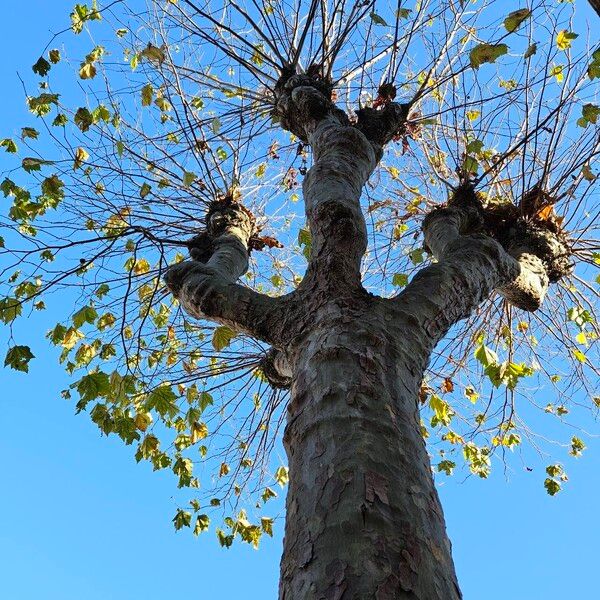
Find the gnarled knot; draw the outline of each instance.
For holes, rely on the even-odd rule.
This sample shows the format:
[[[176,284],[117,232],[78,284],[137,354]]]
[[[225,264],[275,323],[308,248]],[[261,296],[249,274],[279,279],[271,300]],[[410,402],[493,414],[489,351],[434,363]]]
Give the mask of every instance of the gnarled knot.
[[[281,351],[272,347],[261,360],[258,367],[271,386],[276,389],[289,389],[291,386],[291,373],[286,359]]]
[[[371,143],[383,147],[389,142],[397,137],[405,134],[405,125],[407,121],[410,105],[389,101],[376,107],[366,107],[359,109],[356,113],[357,121],[355,126],[360,130]]]
[[[206,229],[209,235],[215,238],[225,234],[234,229],[246,235],[248,239],[257,231],[257,225],[255,216],[242,204],[233,199],[232,194],[228,194],[210,203],[205,219],[206,223]]]
[[[273,116],[278,119],[283,128],[295,134],[298,138],[307,143],[310,128],[317,122],[332,114],[343,124],[348,124],[348,118],[345,112],[337,108],[331,99],[333,88],[331,80],[321,74],[319,65],[311,65],[305,74],[297,74],[284,70],[275,87],[275,106],[273,110]]]
[[[262,249],[268,242],[261,244],[258,235],[261,229],[252,213],[238,201],[234,199],[232,194],[228,194],[211,202],[205,217],[206,229],[201,231],[187,242],[188,250],[192,259],[204,263],[208,262],[215,251],[215,240],[223,235],[233,234],[247,247],[248,251],[252,249]],[[279,242],[275,241],[274,246]]]
[[[508,203],[487,204],[484,210],[485,230],[496,238],[509,253],[517,259],[519,255],[528,254],[538,257],[542,261],[550,283],[555,283],[572,273],[574,265],[571,259],[572,251],[568,235],[560,226],[560,220],[553,214],[553,210],[537,211],[530,214],[523,213],[523,207]],[[552,208],[551,204],[547,204],[541,208]],[[531,196],[529,192],[524,197]]]

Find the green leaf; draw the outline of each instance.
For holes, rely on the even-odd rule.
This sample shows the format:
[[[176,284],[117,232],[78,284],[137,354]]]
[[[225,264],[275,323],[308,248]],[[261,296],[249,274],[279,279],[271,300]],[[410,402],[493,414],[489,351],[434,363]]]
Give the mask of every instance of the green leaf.
[[[581,127],[586,128],[590,124],[596,124],[599,116],[600,116],[600,107],[592,103],[588,103],[582,106],[582,115],[577,121],[577,125]]]
[[[513,32],[517,30],[524,21],[528,19],[531,15],[531,11],[525,8],[523,9],[519,9],[510,13],[504,20],[504,26],[508,32]]]
[[[498,363],[498,357],[496,353],[484,344],[482,344],[475,350],[474,357],[485,367]]]
[[[30,349],[29,346],[17,345],[8,350],[5,358],[4,367],[8,366],[15,370],[28,373],[29,369],[29,361],[34,358],[35,358]]]
[[[183,183],[184,187],[188,187],[197,179],[197,175],[195,173],[188,171],[184,171],[183,179]]]
[[[574,436],[571,440],[571,447],[569,452],[572,456],[577,457],[581,456],[582,452],[586,447],[585,443],[578,437]]]
[[[85,22],[89,20],[101,20],[101,14],[98,9],[97,4],[97,0],[92,0],[91,8],[84,4],[76,4],[70,16],[71,18],[71,28],[75,34],[82,33]]]
[[[197,516],[193,532],[195,536],[198,536],[201,532],[205,531],[209,528],[210,520],[207,514],[202,514]]]
[[[526,51],[523,56],[526,60],[527,59],[531,57],[537,53],[537,43],[532,43],[534,44],[529,45]]]
[[[50,161],[47,161],[32,157],[27,157],[22,160],[22,166],[25,171],[29,173],[36,171],[40,171],[42,166],[45,165],[54,164]]]
[[[289,481],[288,468],[284,466],[280,466],[276,471],[274,476],[275,480],[281,487],[285,487]]]
[[[589,78],[592,80],[596,78],[600,78],[600,48],[593,52],[592,57],[592,61],[588,67],[587,73]]]
[[[550,465],[546,467],[546,473],[551,477],[562,477],[564,473],[563,468],[558,464],[553,464],[555,465]]]
[[[51,69],[51,65],[44,57],[40,57],[36,63],[32,67],[33,72],[37,74],[42,77],[45,77]]]
[[[431,420],[431,426],[434,427],[440,424],[447,426],[449,425],[455,413],[448,403],[443,400],[442,398],[435,394],[430,397],[429,405],[434,413],[434,415]]]
[[[311,244],[312,240],[310,231],[306,228],[301,228],[298,233],[298,243],[302,249],[303,254],[308,261],[310,257],[311,248]]]
[[[24,139],[30,138],[31,139],[36,139],[39,137],[39,133],[36,129],[29,127],[24,127],[21,131],[21,138]]]
[[[167,416],[173,418],[179,411],[176,402],[177,398],[171,386],[167,384],[165,384],[156,388],[148,394],[145,405],[147,411],[154,409],[163,417]]]
[[[73,324],[75,328],[79,328],[85,323],[94,323],[98,315],[96,310],[90,306],[85,306],[75,313],[72,318]]]
[[[87,132],[94,123],[94,119],[92,113],[88,109],[84,107],[80,107],[75,114],[74,121],[78,128],[83,132]]]
[[[153,62],[160,64],[164,61],[166,57],[164,49],[161,47],[154,46],[152,43],[148,43],[147,47],[141,51],[140,56],[141,57]]]
[[[190,527],[191,523],[191,518],[192,516],[190,512],[179,509],[173,519],[173,522],[176,530],[180,530],[183,527]]]
[[[380,16],[376,13],[375,12],[371,12],[369,16],[370,16],[371,20],[377,25],[379,25],[388,26],[387,22]]]
[[[151,84],[147,84],[141,89],[141,94],[142,106],[151,106],[154,94],[154,89]]]
[[[141,186],[139,194],[142,199],[144,199],[151,191],[151,186],[147,183],[145,183]]]
[[[58,114],[51,124],[54,126],[63,126],[63,127],[68,123],[68,119],[66,115],[62,114]]]
[[[571,307],[567,312],[567,319],[573,322],[582,330],[584,329],[587,323],[593,323],[594,319],[592,315],[588,310],[583,308],[579,306]]]
[[[228,326],[220,326],[215,329],[213,333],[212,342],[213,348],[217,351],[221,351],[230,345],[232,339],[236,336],[236,332]]]
[[[408,255],[409,258],[414,265],[418,265],[424,261],[424,252],[422,248],[418,248],[409,252]]]
[[[438,462],[437,468],[438,472],[444,472],[447,476],[451,476],[455,467],[456,467],[456,463],[450,460],[444,460],[439,463]]]
[[[199,396],[198,402],[200,409],[202,413],[208,406],[213,405],[213,398],[209,392],[203,391]]]
[[[18,148],[16,144],[13,140],[9,138],[5,138],[5,139],[0,140],[0,147],[4,147],[7,153],[16,153],[18,152]]]
[[[216,154],[218,158],[222,161],[226,159],[228,155],[227,154],[226,150],[221,146],[219,146],[216,150]]]
[[[405,274],[397,273],[393,275],[392,281],[392,285],[400,287],[406,286],[408,283],[408,276]]]
[[[192,107],[198,110],[201,110],[204,106],[204,101],[202,98],[198,97],[194,97],[190,100],[190,105],[191,103]]]
[[[478,69],[481,64],[488,63],[493,63],[500,57],[508,53],[508,46],[502,43],[498,44],[490,44],[482,43],[473,48],[470,53],[470,64],[474,69]]]
[[[548,494],[552,496],[556,495],[561,489],[560,483],[555,480],[550,478],[546,478],[544,482],[544,486]]]
[[[32,113],[39,117],[41,117],[49,113],[51,109],[51,105],[58,105],[59,94],[43,93],[36,97],[27,97],[27,103],[29,108]]]
[[[0,319],[4,324],[9,324],[22,314],[22,305],[16,298],[6,297],[0,301]]]
[[[73,385],[79,394],[83,403],[82,408],[89,402],[97,399],[101,397],[107,397],[110,392],[110,380],[108,374],[101,371],[88,374],[83,377]]]

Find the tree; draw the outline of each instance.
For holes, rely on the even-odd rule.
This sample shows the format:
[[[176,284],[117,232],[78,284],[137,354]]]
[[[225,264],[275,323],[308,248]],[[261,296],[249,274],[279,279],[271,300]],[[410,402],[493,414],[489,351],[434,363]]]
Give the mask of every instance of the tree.
[[[136,445],[136,458],[173,471],[181,488],[203,488],[173,518],[176,529],[191,527],[197,535],[210,527],[210,519],[224,515],[216,530],[221,545],[229,546],[236,537],[255,545],[274,523],[266,511],[278,485],[289,483],[280,598],[460,598],[430,463],[436,472],[450,476],[460,455],[472,474],[487,477],[493,457],[539,440],[516,407],[530,384],[547,382],[543,400],[530,390],[532,404],[542,414],[565,420],[587,416],[568,398],[583,389],[590,414],[600,403],[597,389],[597,209],[591,197],[600,142],[594,80],[600,75],[600,52],[583,44],[572,23],[573,6],[545,1],[498,16],[499,3],[465,4],[438,0],[408,6],[368,2],[228,3],[218,7],[192,0],[77,4],[70,15],[76,59],[55,40],[32,68],[41,79],[39,93],[27,93],[30,112],[45,121],[45,134],[30,126],[0,143],[11,154],[22,150],[21,168],[39,182],[40,192],[10,173],[0,187],[12,204],[3,223],[4,297],[0,302],[0,319],[19,334],[18,321],[27,309],[45,310],[44,298],[57,289],[74,309],[47,334],[76,380],[64,396],[76,395],[78,411],[87,411],[104,433]],[[34,356],[27,344],[10,342],[5,365],[26,372]],[[544,485],[554,495],[567,478],[560,457],[547,463]],[[289,469],[271,455],[283,420]],[[73,59],[79,87],[53,88],[54,73],[71,72]],[[586,445],[568,429],[568,451],[578,457]],[[42,135],[53,141],[55,156],[36,153]]]

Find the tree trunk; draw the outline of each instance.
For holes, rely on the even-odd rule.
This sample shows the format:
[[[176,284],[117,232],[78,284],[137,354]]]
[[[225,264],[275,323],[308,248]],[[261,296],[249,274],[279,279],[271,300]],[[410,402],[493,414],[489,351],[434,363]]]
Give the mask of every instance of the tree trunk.
[[[284,441],[290,470],[284,552],[281,565],[280,600],[401,600],[455,600],[460,598],[440,502],[434,486],[429,459],[421,433],[418,409],[418,393],[427,359],[414,350],[428,345],[410,343],[416,332],[415,324],[392,322],[392,315],[380,302],[363,291],[362,298],[334,301],[321,308],[309,333],[296,345],[291,402]]]

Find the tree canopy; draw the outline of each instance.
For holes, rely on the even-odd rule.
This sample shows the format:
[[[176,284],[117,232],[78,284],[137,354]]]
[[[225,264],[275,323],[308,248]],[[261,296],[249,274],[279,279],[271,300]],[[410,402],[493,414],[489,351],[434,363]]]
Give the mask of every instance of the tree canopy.
[[[229,546],[237,536],[254,545],[274,527],[269,503],[288,482],[287,468],[277,452],[288,392],[270,385],[264,369],[268,347],[229,325],[189,319],[163,284],[167,267],[205,251],[200,233],[215,202],[242,203],[253,225],[251,265],[244,282],[252,290],[279,297],[300,284],[312,249],[299,187],[312,159],[306,141],[282,128],[276,108],[280,81],[294,73],[309,73],[353,121],[363,111],[383,111],[393,101],[404,106],[405,120],[386,150],[362,197],[370,244],[363,264],[363,283],[368,290],[388,297],[400,292],[432,257],[421,236],[422,219],[467,181],[497,217],[496,227],[515,217],[556,233],[570,252],[555,268],[544,307],[534,312],[517,309],[496,293],[469,318],[457,324],[437,349],[421,389],[422,427],[439,478],[462,472],[486,478],[493,466],[518,454],[545,467],[540,483],[553,496],[567,482],[568,458],[583,454],[587,429],[600,408],[597,306],[600,258],[597,190],[600,141],[600,50],[568,1],[540,0],[509,8],[494,0],[397,2],[328,0],[245,0],[217,3],[185,0],[108,0],[75,4],[67,27],[50,41],[23,81],[31,119],[6,134],[0,146],[16,160],[0,185],[5,200],[0,221],[0,319],[11,334],[4,365],[26,373],[33,359],[24,319],[58,302],[65,317],[48,325],[48,339],[74,383],[63,393],[107,435],[115,435],[131,446],[136,459],[173,472],[177,486],[190,489],[189,500],[173,517],[174,525],[199,534],[213,525],[221,545]],[[42,140],[53,152],[38,152]]]

